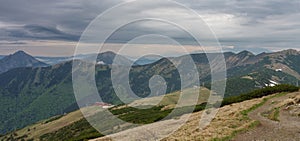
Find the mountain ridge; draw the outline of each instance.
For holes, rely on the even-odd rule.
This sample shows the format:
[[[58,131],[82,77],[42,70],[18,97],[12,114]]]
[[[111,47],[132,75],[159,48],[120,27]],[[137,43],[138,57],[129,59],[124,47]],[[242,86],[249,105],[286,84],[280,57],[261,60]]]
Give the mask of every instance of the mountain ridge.
[[[43,119],[59,114],[76,110],[78,107],[74,96],[72,84],[72,61],[68,61],[54,66],[44,67],[38,67],[16,68],[0,74],[0,101],[2,109],[6,109],[1,113],[0,126],[0,131],[3,133],[13,130],[14,127],[19,128]],[[271,81],[281,84],[292,84],[296,85],[299,80],[296,76],[300,74],[300,65],[298,60],[300,60],[300,55],[287,51],[284,56],[280,53],[254,55],[248,52],[240,53],[224,53],[225,59],[227,66],[227,76],[228,76],[225,96],[233,96],[273,84]],[[147,96],[151,92],[148,81],[154,75],[160,75],[167,81],[167,93],[173,92],[179,90],[181,85],[180,81],[180,77],[178,72],[172,61],[176,62],[179,65],[184,65],[187,55],[183,56],[170,58],[163,58],[151,64],[132,66],[130,73],[130,84],[132,91],[142,97]],[[120,100],[115,93],[110,79],[111,69],[111,65],[102,64],[96,66],[96,83],[101,95],[105,102],[115,104],[119,104]],[[201,84],[210,89],[210,66],[205,54],[191,54],[192,58],[196,64],[200,77]],[[280,71],[275,71],[284,66],[288,66]],[[190,80],[191,84],[196,80]]]

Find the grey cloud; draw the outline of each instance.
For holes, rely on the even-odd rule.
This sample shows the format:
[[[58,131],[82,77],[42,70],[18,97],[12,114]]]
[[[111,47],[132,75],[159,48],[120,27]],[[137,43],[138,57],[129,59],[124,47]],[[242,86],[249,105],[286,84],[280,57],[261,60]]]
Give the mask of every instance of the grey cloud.
[[[25,42],[14,41],[10,42],[0,42],[0,45],[24,45],[28,43]]]
[[[61,27],[68,32],[81,33],[90,22],[94,18],[99,14],[105,10],[120,2],[120,0],[107,0],[103,1],[83,0],[63,0],[65,1],[57,0],[50,1],[42,0],[28,0],[24,1],[14,0],[10,0],[8,1],[4,1],[0,2],[0,21],[5,21],[3,22],[18,24],[22,25],[27,24],[56,25]]]
[[[60,30],[55,27],[48,26],[34,25],[24,25],[26,26],[15,27],[7,29],[2,30],[1,32],[5,33],[3,38],[9,40],[22,40],[26,39],[35,40],[58,40],[77,41],[79,41],[78,40],[80,36],[78,35],[74,35],[64,32]]]
[[[233,15],[234,25],[225,25],[228,23],[211,23],[211,26],[220,40],[222,45],[234,46],[238,48],[270,47],[287,48],[291,47],[295,48],[299,47],[300,42],[298,37],[300,36],[300,0],[265,0],[267,1],[257,0],[248,1],[240,0],[176,0],[179,2],[195,10],[200,14],[210,14],[214,15],[223,14]],[[8,0],[6,1],[0,1],[0,22],[8,24],[7,27],[0,26],[1,40],[19,40],[23,39],[38,40],[59,40],[76,41],[87,26],[94,18],[104,11],[124,0],[103,0],[99,1],[89,0],[55,0],[51,1],[41,0],[28,0],[24,1],[16,0]],[[112,37],[109,42],[122,43],[126,42],[130,39],[127,35],[141,35],[150,32],[148,31],[162,30],[169,35],[188,44],[192,40],[184,35],[178,34],[174,29],[156,26],[152,28],[146,28],[142,25],[138,25],[120,31],[117,37]],[[130,14],[152,14],[151,10],[154,12],[159,9],[174,9],[164,2],[157,1],[153,1],[150,6],[130,7],[121,16],[130,16]],[[192,23],[193,19],[189,19],[181,15],[180,11],[174,10],[173,14],[174,18],[185,20]],[[117,17],[112,17],[107,20],[107,29],[113,24],[118,21]],[[151,9],[149,13],[144,12],[148,9]],[[19,26],[12,26],[9,24],[17,25]]]

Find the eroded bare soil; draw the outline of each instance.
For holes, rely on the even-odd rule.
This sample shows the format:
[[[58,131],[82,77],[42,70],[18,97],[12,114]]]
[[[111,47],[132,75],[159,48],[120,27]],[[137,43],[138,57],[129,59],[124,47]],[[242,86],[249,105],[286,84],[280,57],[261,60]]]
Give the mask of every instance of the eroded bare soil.
[[[252,129],[245,133],[236,136],[233,140],[236,141],[256,141],[260,140],[265,141],[300,141],[300,119],[299,114],[300,104],[299,106],[300,92],[288,94],[284,96],[273,98],[267,101],[264,105],[253,111],[249,113],[249,117],[253,120],[258,120],[261,124],[255,128]],[[275,108],[279,108],[279,118],[278,116],[279,121],[275,121],[263,116],[263,113]]]

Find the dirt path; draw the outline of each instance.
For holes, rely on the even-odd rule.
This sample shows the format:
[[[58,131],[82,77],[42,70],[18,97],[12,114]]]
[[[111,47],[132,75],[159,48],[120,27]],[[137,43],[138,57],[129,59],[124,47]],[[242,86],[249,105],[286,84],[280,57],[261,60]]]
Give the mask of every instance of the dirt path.
[[[251,119],[259,121],[262,124],[247,132],[238,135],[232,140],[235,141],[300,141],[300,119],[299,117],[291,116],[288,111],[284,110],[285,109],[281,107],[279,117],[279,121],[280,122],[271,120],[266,117],[262,116],[262,113],[269,111],[279,105],[275,103],[281,103],[285,100],[288,99],[293,96],[298,95],[300,94],[298,91],[297,93],[293,93],[285,95],[286,96],[276,97],[268,100],[264,105],[253,111],[248,114],[250,115],[248,115]]]
[[[246,128],[247,124],[251,120],[239,120],[243,118],[243,116],[240,112],[248,109],[262,101],[262,97],[257,99],[254,99],[230,105],[225,106],[219,109],[219,111],[213,121],[203,130],[199,130],[199,122],[202,116],[203,111],[193,113],[186,123],[178,129],[174,130],[174,125],[175,125],[187,119],[185,115],[178,119],[174,119],[157,122],[150,124],[127,130],[104,137],[98,138],[90,141],[106,141],[110,140],[110,136],[116,140],[150,140],[154,133],[158,139],[151,139],[154,141],[159,140],[159,137],[164,137],[163,141],[195,141],[193,140],[208,141],[214,138],[224,137],[229,136],[232,132],[238,128]],[[166,134],[170,131],[176,131],[171,134],[172,135]],[[141,134],[142,131],[147,131],[147,134]],[[155,133],[150,132],[149,130],[153,130],[154,129]]]
[[[181,127],[177,131],[173,130],[176,123],[181,122],[187,118],[183,116],[179,119],[167,120],[127,130],[104,137],[95,139],[90,141],[106,141],[111,140],[110,136],[111,137],[116,140],[133,140],[137,138],[141,140],[151,140],[148,138],[156,134],[157,139],[151,139],[154,140],[159,140],[162,136],[168,135],[168,131],[176,131],[169,136],[163,139],[164,141],[199,140],[208,141],[217,138],[221,138],[225,137],[230,136],[232,132],[241,129],[247,128],[250,123],[254,120],[258,120],[263,124],[245,133],[239,135],[232,140],[237,141],[249,141],[260,140],[267,141],[271,140],[286,141],[300,141],[300,118],[293,117],[286,111],[280,111],[280,122],[273,121],[261,116],[261,114],[273,107],[277,107],[281,102],[287,99],[291,96],[300,95],[300,91],[299,93],[293,93],[280,97],[273,98],[269,100],[262,106],[249,114],[249,115],[252,120],[241,120],[244,116],[239,112],[249,109],[255,105],[260,103],[264,99],[262,98],[254,99],[230,105],[225,106],[219,109],[218,113],[210,125],[203,130],[199,130],[199,119],[201,118],[202,112],[198,112],[193,114],[188,121]],[[150,132],[150,130],[155,129],[156,132]],[[140,134],[145,131],[149,134]]]

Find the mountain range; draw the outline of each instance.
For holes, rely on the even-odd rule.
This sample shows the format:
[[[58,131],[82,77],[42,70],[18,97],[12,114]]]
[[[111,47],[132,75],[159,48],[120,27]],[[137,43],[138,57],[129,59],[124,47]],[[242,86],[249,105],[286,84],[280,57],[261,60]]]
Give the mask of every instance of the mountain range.
[[[0,113],[0,133],[5,133],[53,116],[71,112],[78,108],[73,92],[72,79],[72,61],[63,62],[52,66],[48,66],[23,52],[19,52],[1,59],[1,64],[6,64],[13,67],[5,67],[0,75],[0,107],[2,110]],[[224,53],[227,69],[227,82],[225,95],[226,97],[248,92],[262,87],[285,83],[297,85],[300,77],[300,52],[293,50],[279,51],[281,52],[265,53],[255,55],[247,51],[236,53],[228,52]],[[184,60],[190,55],[186,55],[178,57],[163,58],[151,64],[139,65],[135,65],[131,68],[130,75],[130,85],[133,92],[142,97],[148,96],[151,91],[149,87],[149,79],[154,75],[161,75],[165,80],[167,84],[167,93],[180,90],[181,84],[180,77],[178,71],[172,62],[179,64],[184,63]],[[101,97],[105,102],[117,105],[122,103],[115,93],[110,77],[111,71],[111,64],[116,55],[112,52],[98,54],[97,62],[102,62],[96,65],[96,79],[97,87]],[[190,54],[196,65],[200,75],[201,84],[210,89],[210,67],[205,53]],[[123,65],[133,63],[131,60],[124,57],[124,61]],[[23,62],[27,63],[20,63],[17,61]],[[89,101],[92,103],[97,101]],[[124,97],[131,97],[129,95]]]

